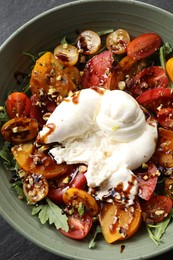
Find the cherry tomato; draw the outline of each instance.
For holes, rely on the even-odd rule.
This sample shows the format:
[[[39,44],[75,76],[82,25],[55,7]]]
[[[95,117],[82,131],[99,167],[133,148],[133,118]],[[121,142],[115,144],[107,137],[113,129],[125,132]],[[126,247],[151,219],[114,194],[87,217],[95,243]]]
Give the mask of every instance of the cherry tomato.
[[[85,189],[86,185],[86,178],[83,172],[80,170],[82,166],[70,166],[69,164],[69,167],[66,173],[61,176],[59,176],[56,178],[50,180],[49,187],[48,197],[53,201],[58,204],[62,204],[64,202],[63,199],[63,193],[70,187],[72,187],[80,189]]]
[[[115,201],[113,204],[108,203],[104,205],[99,216],[99,219],[103,235],[106,241],[109,243],[116,242],[114,241],[126,239],[130,237],[137,231],[140,226],[141,222],[141,210],[139,202],[135,201],[135,204],[131,206],[126,206],[119,203]]]
[[[24,180],[23,185],[23,189],[24,193],[27,198],[29,204],[34,204],[39,201],[40,201],[47,196],[48,192],[48,183],[46,179],[43,175],[39,175],[31,174],[32,175],[28,175]]]
[[[40,127],[42,127],[46,122],[47,117],[53,112],[57,105],[56,104],[55,100],[49,99],[47,95],[37,96],[39,95],[35,95],[37,94],[31,96],[31,102],[30,117],[36,119],[38,122]]]
[[[127,55],[132,58],[135,59],[139,60],[140,59],[145,58],[151,55],[158,50],[161,45],[161,40],[160,36],[154,33],[145,33],[147,34],[143,34],[135,38],[128,44],[127,49]]]
[[[173,200],[173,174],[170,175],[170,176],[166,178],[165,182],[164,191],[165,195],[169,197]]]
[[[105,51],[101,53],[97,55],[96,55],[87,62],[85,67],[83,76],[81,78],[81,84],[82,88],[89,88],[95,86],[101,86],[106,87],[109,83],[109,76],[111,75],[111,71],[113,62],[113,56],[112,51]]]
[[[152,224],[161,222],[167,217],[171,210],[173,205],[172,202],[172,201],[169,197],[161,195],[155,195],[150,198],[150,200],[146,201],[141,205],[142,209],[142,213],[144,222],[149,223],[147,224]]]
[[[160,173],[155,165],[151,162],[150,161],[147,165],[147,168],[144,172],[144,170],[140,172],[138,169],[136,175],[137,175],[137,179],[139,187],[139,191],[138,196],[145,200],[149,200],[153,193],[156,187],[157,181],[158,181],[158,177],[160,174]]]
[[[16,145],[11,148],[13,155],[20,167],[24,169],[26,172],[31,173],[38,175],[44,175],[46,179],[50,179],[63,174],[67,171],[68,167],[66,164],[56,164],[56,163],[48,153],[37,149],[32,143],[26,143],[22,144]]]
[[[172,154],[173,148],[173,131],[167,129],[161,128],[158,129],[158,133],[159,139],[158,137],[157,146],[154,155],[153,154],[153,159],[156,164],[165,168],[169,168],[173,167],[173,152]]]
[[[65,67],[63,71],[65,76],[68,78],[70,78],[77,86],[80,82],[80,77],[81,79],[80,72],[77,67],[73,66],[68,66],[70,67]]]
[[[173,80],[173,58],[170,58],[166,63],[166,70],[172,82]]]
[[[99,35],[93,31],[89,30],[86,30],[81,33],[80,34],[77,39],[77,47],[81,53],[85,54],[86,55],[91,55],[97,53],[101,45],[101,40]]]
[[[25,93],[21,92],[14,92],[8,96],[6,103],[7,113],[10,118],[21,117],[27,117],[29,115],[30,111],[31,104],[29,99],[27,95]]]
[[[92,226],[92,221],[91,217],[87,214],[82,215],[84,216],[80,216],[77,214],[73,215],[68,217],[68,219],[69,231],[67,232],[63,231],[65,230],[60,229],[60,232],[66,236],[70,238],[79,240],[85,238],[89,232]]]
[[[119,29],[109,34],[106,39],[106,45],[107,49],[112,50],[113,53],[116,54],[122,54],[126,52],[127,45],[130,43],[130,37],[127,31],[126,31],[122,29]]]
[[[78,61],[79,56],[78,49],[74,46],[70,44],[66,43],[65,43],[57,46],[54,50],[54,55],[58,62],[64,66],[71,66],[75,65]]]
[[[173,94],[172,89],[168,88],[158,87],[160,88],[156,88],[149,90],[146,91],[136,98],[136,99],[138,102],[138,103],[147,108],[157,113],[161,107],[172,107],[173,101]]]
[[[146,68],[140,72],[133,78],[128,81],[126,81],[127,87],[131,93],[135,96],[141,95],[141,94],[147,90],[157,87],[167,87],[169,82],[168,78],[164,69],[159,66],[153,66]],[[128,83],[129,81],[129,85]]]
[[[157,114],[157,119],[160,125],[165,128],[168,129],[173,130],[173,107],[169,107],[167,108],[163,108],[159,109],[158,113]]]
[[[39,130],[38,127],[38,123],[34,119],[23,117],[18,117],[9,120],[3,125],[1,129],[1,133],[4,139],[5,140],[16,144],[20,143],[24,143],[31,140],[37,136]]]
[[[92,217],[97,215],[99,211],[99,209],[96,200],[87,192],[83,190],[75,188],[68,188],[63,195],[63,200],[67,206],[71,206],[77,209],[78,208],[80,203],[85,207],[87,213]]]

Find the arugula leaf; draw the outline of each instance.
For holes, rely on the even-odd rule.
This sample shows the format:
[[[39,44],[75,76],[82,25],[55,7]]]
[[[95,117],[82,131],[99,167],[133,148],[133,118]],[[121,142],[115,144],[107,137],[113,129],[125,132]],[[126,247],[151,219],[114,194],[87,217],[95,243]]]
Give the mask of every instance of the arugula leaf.
[[[41,223],[44,224],[48,221],[50,225],[54,224],[58,230],[60,228],[66,232],[68,232],[69,228],[67,220],[68,220],[67,216],[64,214],[62,214],[62,209],[55,204],[47,198],[47,200],[46,198],[47,204],[44,205],[42,204],[33,208],[32,211],[32,215],[34,215],[38,214],[38,218],[39,218]]]
[[[165,233],[168,226],[171,220],[172,217],[173,219],[173,210],[172,208],[171,212],[162,222],[155,225],[146,224],[147,230],[151,239],[152,239],[158,246],[161,241],[162,243],[162,237],[164,233]]]
[[[89,249],[97,248],[96,247],[96,241],[95,241],[98,234],[101,233],[102,233],[101,227],[98,225],[97,225],[94,235],[89,244]]]
[[[3,165],[4,163],[5,168],[11,171],[16,171],[17,166],[16,165],[16,160],[15,160],[9,147],[9,145],[10,143],[6,141],[5,140],[2,150],[0,152],[0,157],[4,160]]]
[[[0,106],[0,126],[3,122],[4,123],[9,120],[9,118],[6,111],[6,108],[2,106]]]
[[[165,67],[166,60],[166,56],[170,53],[171,53],[173,49],[172,49],[171,45],[167,42],[160,48],[160,62],[163,69],[167,69]]]

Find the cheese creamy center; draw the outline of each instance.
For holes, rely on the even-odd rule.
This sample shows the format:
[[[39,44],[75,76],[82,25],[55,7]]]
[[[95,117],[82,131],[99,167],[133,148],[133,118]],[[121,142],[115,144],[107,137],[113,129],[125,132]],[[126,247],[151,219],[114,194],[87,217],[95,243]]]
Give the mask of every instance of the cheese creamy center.
[[[129,204],[133,204],[134,199],[138,191],[138,186],[136,178],[132,171],[140,166],[149,160],[155,151],[157,136],[157,124],[153,121],[151,125],[146,121],[144,113],[135,99],[125,92],[120,90],[114,90],[112,91],[99,88],[84,89],[75,93],[74,96],[66,98],[54,111],[43,128],[39,133],[37,139],[37,143],[57,143],[56,147],[50,150],[50,152],[58,164],[65,162],[69,164],[83,163],[89,166],[86,175],[88,187],[97,188],[97,197],[101,199],[108,196],[112,191],[116,198]]]

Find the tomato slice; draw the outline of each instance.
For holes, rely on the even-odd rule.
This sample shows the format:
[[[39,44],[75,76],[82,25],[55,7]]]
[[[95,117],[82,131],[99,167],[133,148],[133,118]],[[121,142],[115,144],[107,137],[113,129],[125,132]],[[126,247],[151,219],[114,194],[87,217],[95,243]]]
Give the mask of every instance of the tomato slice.
[[[77,39],[77,43],[76,43],[78,48],[80,52],[86,55],[92,55],[96,53],[99,49],[101,45],[101,39],[99,35],[95,32],[90,30],[86,30],[82,32],[81,32]]]
[[[173,107],[170,107],[166,108],[162,108],[158,111],[157,115],[157,119],[160,125],[165,128],[168,129],[173,130]]]
[[[30,111],[31,104],[30,100],[26,94],[22,92],[14,92],[8,96],[6,103],[7,113],[10,118],[21,117],[27,117],[29,115]]]
[[[160,36],[154,33],[145,33],[147,34],[143,34],[135,38],[128,44],[127,49],[127,55],[131,58],[138,60],[145,58],[151,55],[158,50],[161,45],[161,40]]]
[[[173,57],[169,59],[168,60],[166,63],[166,70],[172,82],[173,80]]]
[[[39,175],[31,174],[32,175],[28,175],[24,180],[23,185],[23,189],[24,193],[27,198],[29,204],[34,204],[39,201],[40,201],[46,197],[48,193],[48,183],[46,179],[43,175]]]
[[[78,61],[79,56],[78,49],[74,46],[70,44],[66,43],[65,43],[57,46],[54,50],[54,55],[58,62],[64,66],[71,66],[75,65]]]
[[[99,216],[99,219],[103,235],[105,239],[109,244],[118,240],[123,240],[128,238],[135,234],[140,226],[141,222],[141,210],[139,202],[135,201],[135,204],[131,206],[126,206],[114,201],[114,203],[112,204],[108,203],[104,205]]]
[[[147,108],[157,113],[161,107],[172,107],[173,101],[173,94],[172,89],[168,88],[158,87],[160,88],[156,88],[149,90],[146,91],[136,98],[136,99],[138,102],[138,103]]]
[[[35,119],[30,118],[22,117],[17,117],[7,121],[2,127],[1,129],[1,133],[4,139],[5,140],[10,142],[14,144],[24,143],[28,141],[30,141],[37,136],[39,130],[38,125],[38,124]]]
[[[76,188],[68,188],[63,195],[63,198],[64,202],[67,206],[71,206],[77,209],[78,209],[79,206],[81,202],[83,206],[84,206],[87,213],[88,214],[93,217],[97,215],[99,211],[99,208],[95,199],[87,192],[83,190]]]
[[[105,51],[97,55],[96,55],[87,62],[85,67],[83,76],[81,78],[81,84],[82,88],[88,88],[97,86],[101,86],[105,87],[107,86],[109,81],[109,77],[111,74],[111,70],[113,62],[113,55],[112,51],[108,50],[110,51]]]
[[[119,55],[120,54],[122,54],[126,52],[127,45],[130,43],[130,37],[127,31],[126,31],[122,29],[119,29],[109,34],[106,39],[106,43],[107,49],[112,50],[112,52]]]
[[[82,166],[83,165],[77,166],[79,165],[70,166],[69,164],[69,167],[66,173],[62,175],[50,180],[49,184],[49,188],[48,197],[54,202],[58,204],[62,204],[64,202],[63,199],[63,195],[66,190],[70,187],[72,187],[80,189],[85,189],[87,182],[86,183],[86,178],[84,174],[84,171],[81,170]]]
[[[140,95],[147,90],[157,87],[167,87],[169,82],[169,80],[164,69],[159,66],[153,66],[146,68],[141,71],[133,78],[127,81],[126,82],[128,90],[134,95],[132,96],[136,96]]]
[[[34,94],[34,95],[31,96],[31,102],[30,117],[38,121],[40,127],[41,127],[45,124],[47,119],[50,115],[55,109],[57,105],[56,104],[55,100],[49,99],[47,95],[45,95],[39,96]]]
[[[142,214],[144,222],[149,223],[147,224],[152,224],[161,222],[167,217],[171,210],[173,205],[172,201],[169,197],[161,195],[156,195],[152,197],[151,197],[149,201],[146,201],[141,205],[142,209]]]
[[[170,176],[166,178],[165,183],[164,189],[165,195],[169,197],[173,200],[173,174],[170,175]]]
[[[138,169],[136,175],[137,175],[137,179],[139,187],[139,194],[138,192],[139,197],[140,197],[145,200],[149,200],[151,197],[156,187],[157,181],[158,181],[158,177],[160,174],[160,173],[155,165],[151,162],[150,161],[147,165],[147,169],[146,170],[142,172],[138,172]]]
[[[33,173],[37,175],[41,175],[45,176],[46,179],[50,179],[63,174],[67,171],[68,167],[66,164],[56,164],[56,163],[53,159],[47,152],[43,152],[39,150],[31,143],[26,143],[22,144],[16,145],[11,148],[14,157],[20,166],[22,168],[28,173]]]
[[[67,232],[63,231],[65,230],[60,229],[60,232],[66,236],[70,238],[78,240],[83,239],[86,237],[90,230],[92,226],[92,218],[87,214],[82,215],[84,216],[80,216],[77,214],[70,216],[68,218],[69,231]]]

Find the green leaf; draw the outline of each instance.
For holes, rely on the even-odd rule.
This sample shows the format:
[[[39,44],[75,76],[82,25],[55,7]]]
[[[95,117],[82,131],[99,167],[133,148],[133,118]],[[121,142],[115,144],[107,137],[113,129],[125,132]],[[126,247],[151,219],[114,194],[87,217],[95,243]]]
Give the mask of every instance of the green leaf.
[[[89,244],[89,249],[97,248],[96,247],[96,241],[95,241],[98,234],[101,233],[102,233],[101,227],[98,225],[97,225],[94,235]]]
[[[6,108],[2,106],[0,106],[0,125],[1,125],[9,120],[9,118],[6,111]]]
[[[172,48],[170,44],[166,42],[160,49],[160,62],[163,69],[165,69],[166,59],[167,55],[172,52],[173,49]]]
[[[84,213],[85,209],[84,208],[84,204],[83,206],[82,202],[79,203],[78,212],[81,217]]]
[[[33,208],[32,213],[32,215],[34,215],[38,214],[38,218],[39,218],[41,223],[44,224],[47,222],[49,222],[50,225],[54,224],[55,225],[57,229],[61,229],[60,228],[67,232],[68,232],[69,228],[67,220],[68,220],[67,216],[64,214],[62,214],[62,209],[60,208],[55,204],[47,198],[47,200],[46,198],[47,204],[40,205]]]
[[[16,171],[16,160],[15,160],[9,147],[9,142],[4,142],[4,144],[2,150],[0,152],[0,156],[3,160],[3,165],[4,163],[5,168],[11,171]]]

